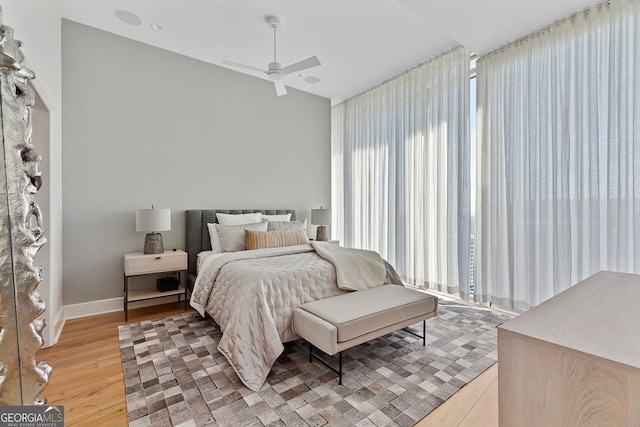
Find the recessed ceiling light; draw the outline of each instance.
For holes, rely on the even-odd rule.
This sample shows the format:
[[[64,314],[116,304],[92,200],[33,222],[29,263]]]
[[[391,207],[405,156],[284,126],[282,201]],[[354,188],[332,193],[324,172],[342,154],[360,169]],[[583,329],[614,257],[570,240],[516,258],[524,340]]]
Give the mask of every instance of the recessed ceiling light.
[[[132,25],[140,25],[142,22],[141,18],[139,17],[135,14],[129,11],[125,10],[117,10],[116,12],[115,10],[115,15],[118,19],[127,24]]]
[[[151,28],[156,31],[163,31],[164,29],[165,28],[161,25],[156,23],[152,23],[151,25],[150,23]]]
[[[315,84],[319,82],[320,80],[318,77],[314,76],[309,76],[305,78],[305,82],[312,84]]]

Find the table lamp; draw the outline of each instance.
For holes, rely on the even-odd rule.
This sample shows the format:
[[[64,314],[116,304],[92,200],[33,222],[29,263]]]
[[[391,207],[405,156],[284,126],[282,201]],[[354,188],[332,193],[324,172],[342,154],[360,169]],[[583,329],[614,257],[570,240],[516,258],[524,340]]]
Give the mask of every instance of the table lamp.
[[[171,209],[156,209],[153,204],[151,209],[138,209],[136,212],[136,231],[141,232],[148,232],[145,237],[144,254],[159,254],[164,252],[162,236],[158,231],[166,231],[171,229]]]
[[[325,241],[329,240],[327,225],[331,225],[331,209],[323,209],[322,207],[319,209],[311,209],[311,223],[314,225],[318,225],[316,232],[316,241]]]

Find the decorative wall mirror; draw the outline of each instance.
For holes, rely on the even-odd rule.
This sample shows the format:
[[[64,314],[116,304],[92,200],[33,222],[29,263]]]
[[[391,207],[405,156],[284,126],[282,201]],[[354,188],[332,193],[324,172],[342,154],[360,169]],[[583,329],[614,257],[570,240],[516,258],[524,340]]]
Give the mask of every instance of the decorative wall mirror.
[[[2,24],[2,12],[0,8],[0,144],[2,155],[0,159],[0,406],[44,404],[44,399],[39,395],[48,383],[51,367],[45,362],[36,363],[35,354],[43,345],[42,330],[45,325],[43,319],[37,319],[44,311],[45,305],[36,288],[42,279],[42,270],[34,265],[34,256],[46,241],[42,228],[42,214],[34,198],[42,183],[39,169],[40,157],[31,142],[31,117],[30,108],[34,103],[35,95],[28,82],[35,77],[33,72],[24,66],[24,57],[20,49],[21,43],[13,39],[13,29]]]

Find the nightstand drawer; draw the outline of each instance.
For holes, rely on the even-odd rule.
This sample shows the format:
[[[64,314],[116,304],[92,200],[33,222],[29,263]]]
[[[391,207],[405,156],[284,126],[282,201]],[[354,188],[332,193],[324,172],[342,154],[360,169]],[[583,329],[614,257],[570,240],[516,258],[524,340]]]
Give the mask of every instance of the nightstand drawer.
[[[125,255],[124,271],[126,276],[138,275],[158,272],[187,270],[187,254],[183,251],[165,251],[164,254],[147,255],[143,254],[129,254]]]

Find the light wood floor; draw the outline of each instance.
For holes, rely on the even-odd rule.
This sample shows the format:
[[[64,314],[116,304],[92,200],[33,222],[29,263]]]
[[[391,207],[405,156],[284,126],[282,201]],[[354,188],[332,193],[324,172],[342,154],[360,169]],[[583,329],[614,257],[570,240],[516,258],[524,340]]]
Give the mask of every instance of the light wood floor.
[[[450,398],[417,424],[417,427],[441,427],[445,426],[476,427],[493,427],[498,426],[498,367],[497,363],[490,368]]]
[[[57,344],[50,348],[39,350],[37,360],[46,360],[54,368],[49,383],[43,394],[49,405],[63,405],[65,413],[65,426],[127,426],[127,417],[122,366],[120,357],[117,326],[125,323],[123,311],[67,321]],[[416,425],[421,427],[432,426],[444,427],[457,426],[492,427],[498,425],[498,415],[497,364],[488,370],[453,396]],[[134,322],[184,312],[183,302],[130,310],[129,321]]]
[[[37,360],[45,360],[54,368],[47,387],[42,394],[50,405],[64,405],[65,426],[127,426],[127,415],[123,374],[119,348],[118,325],[125,324],[123,311],[107,314],[75,319],[67,321],[57,344],[49,348],[40,350],[37,355]],[[129,310],[129,323],[184,312],[184,303],[169,304]]]

